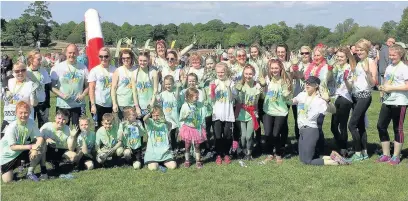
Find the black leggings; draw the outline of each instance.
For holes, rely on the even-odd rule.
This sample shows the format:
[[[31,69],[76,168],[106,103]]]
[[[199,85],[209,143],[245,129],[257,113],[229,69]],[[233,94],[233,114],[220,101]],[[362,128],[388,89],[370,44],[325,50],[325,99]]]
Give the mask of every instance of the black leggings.
[[[283,139],[287,139],[287,135],[288,134],[283,131],[285,125],[285,123],[287,127],[287,121],[286,123],[287,117],[285,116],[271,116],[267,114],[266,113],[263,117],[264,127],[265,131],[267,148],[269,150],[265,150],[271,154],[272,154],[274,147],[276,150],[276,155],[278,156],[282,156],[283,152],[282,146],[284,146],[282,138]]]
[[[382,104],[377,125],[377,128],[379,133],[379,137],[381,142],[389,142],[390,138],[387,130],[388,126],[392,119],[393,125],[394,137],[394,141],[399,143],[403,143],[404,141],[404,132],[403,128],[406,112],[406,110],[407,106],[400,106],[388,105]]]
[[[176,130],[177,132],[177,128],[175,128],[170,131],[170,135],[171,147],[173,151],[178,148],[177,134]]]
[[[224,122],[217,120],[215,121],[214,121],[215,141],[215,150],[217,154],[222,156],[229,155],[229,151],[232,145],[232,138],[233,122]]]
[[[292,105],[293,116],[294,118],[295,124],[294,128],[296,140],[299,140],[299,133],[298,120],[297,105]]]
[[[360,152],[367,149],[367,135],[365,125],[365,114],[369,107],[373,98],[370,96],[367,98],[357,98],[353,96],[352,98],[353,102],[353,111],[350,118],[348,126],[350,132],[351,132],[353,139],[354,152]]]
[[[336,113],[332,115],[331,128],[332,133],[333,133],[338,148],[343,149],[347,149],[348,136],[347,125],[347,124],[349,117],[350,112],[353,105],[353,103],[341,96],[340,96],[335,100]]]
[[[79,125],[79,118],[81,114],[81,107],[71,108],[62,108],[56,107],[56,111],[60,109],[63,109],[68,111],[69,113],[69,117],[67,122],[65,122],[67,123],[65,124],[69,126],[72,121],[72,125]]]
[[[214,128],[212,120],[212,116],[209,116],[205,118],[206,126],[207,139],[205,144],[206,148],[205,146],[206,149],[210,149],[214,146],[213,141],[210,140],[213,135],[214,135],[211,131],[211,129],[212,127],[214,131]]]

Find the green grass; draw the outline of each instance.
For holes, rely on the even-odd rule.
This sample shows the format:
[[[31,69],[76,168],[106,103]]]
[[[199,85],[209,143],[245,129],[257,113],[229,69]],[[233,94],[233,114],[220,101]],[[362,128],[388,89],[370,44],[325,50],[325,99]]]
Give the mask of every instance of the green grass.
[[[240,167],[236,160],[231,165],[218,167],[214,162],[204,164],[204,169],[198,170],[193,166],[188,169],[183,167],[166,173],[148,171],[146,167],[141,170],[134,170],[130,167],[125,167],[109,169],[99,169],[74,173],[75,179],[71,180],[56,179],[37,183],[30,182],[25,180],[2,185],[2,200],[139,200],[408,200],[408,163],[405,159],[399,166],[393,167],[387,164],[375,164],[376,155],[372,155],[370,160],[346,166],[325,166],[319,167],[302,165],[297,157],[286,160],[282,165],[270,164],[263,166],[256,165],[263,157],[249,163],[247,168]],[[380,108],[378,93],[375,92],[371,106],[368,112],[370,123],[368,131],[368,139],[370,143],[378,144],[379,140],[376,125]],[[330,116],[326,116],[324,128],[326,140],[330,147],[334,147],[330,130]],[[290,117],[290,136],[294,136],[292,117]],[[51,110],[51,120],[54,116],[55,106]],[[405,128],[408,128],[406,120]]]

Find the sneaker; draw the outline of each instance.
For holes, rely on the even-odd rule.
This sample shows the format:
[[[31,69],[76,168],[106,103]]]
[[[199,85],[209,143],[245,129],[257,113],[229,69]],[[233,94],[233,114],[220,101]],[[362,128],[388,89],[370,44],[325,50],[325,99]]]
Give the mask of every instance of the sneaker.
[[[389,162],[391,158],[391,157],[386,155],[382,155],[375,161],[378,163],[385,162]]]
[[[274,156],[272,155],[268,155],[263,161],[259,162],[259,165],[264,165],[273,160],[274,160]]]
[[[398,165],[400,162],[400,158],[397,156],[393,156],[388,162],[388,164],[393,165]]]
[[[363,160],[365,160],[369,159],[369,158],[368,154],[362,154],[363,158]]]
[[[365,159],[364,158],[362,154],[353,154],[353,156],[351,158],[347,159],[347,162],[361,161]]]
[[[45,180],[49,179],[49,177],[47,173],[45,174],[41,174],[39,178],[41,180]]]
[[[33,181],[36,182],[40,181],[38,177],[34,174],[30,173],[32,174],[27,174],[26,178],[27,176],[27,180],[28,179]]]
[[[184,163],[184,167],[187,168],[191,167],[190,166],[190,162],[189,161],[185,161]]]
[[[276,159],[277,164],[282,164],[283,162],[283,160],[281,156],[277,156],[275,157]]]
[[[203,168],[203,166],[202,162],[196,162],[196,166],[198,170],[199,169]]]
[[[222,159],[220,155],[218,155],[216,159],[216,163],[217,165],[221,165],[222,163]]]
[[[229,156],[227,154],[224,158],[224,163],[229,164],[231,163],[231,160]]]
[[[336,151],[332,151],[332,154],[331,152],[330,158],[334,161],[335,161],[340,165],[348,165],[351,163],[349,162],[337,152]]]

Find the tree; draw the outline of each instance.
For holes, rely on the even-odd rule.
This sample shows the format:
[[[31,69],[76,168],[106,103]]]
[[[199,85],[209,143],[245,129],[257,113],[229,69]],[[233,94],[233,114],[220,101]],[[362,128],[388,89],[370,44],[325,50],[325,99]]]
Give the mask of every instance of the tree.
[[[28,23],[21,18],[17,18],[19,19],[13,19],[9,21],[6,25],[6,33],[2,34],[2,41],[9,42],[10,42],[16,47],[27,45],[27,41],[29,41],[30,33],[29,35],[30,26]]]
[[[384,22],[382,25],[381,30],[385,35],[391,37],[395,37],[396,33],[396,30],[398,23],[392,20],[390,21]]]
[[[285,32],[282,28],[282,27],[276,24],[272,24],[270,25],[266,25],[261,32],[262,43],[265,45],[270,45],[274,44],[281,43],[285,42],[284,37],[286,38],[288,36],[283,36]]]
[[[214,31],[217,32],[221,32],[225,29],[224,24],[221,20],[215,19],[213,20],[212,20],[206,23],[207,29],[208,30]]]
[[[51,12],[48,9],[48,3],[44,1],[36,1],[32,3],[31,3],[27,9],[24,12],[22,16],[23,20],[27,22],[29,26],[29,32],[27,32],[31,35],[29,43],[33,45],[38,41],[40,41],[44,45],[48,45],[51,41],[50,35],[51,31],[50,25],[52,16]]]
[[[353,28],[354,27],[359,25],[353,21],[355,20],[351,18],[346,19],[343,23],[341,23],[337,24],[335,28],[335,30],[334,32],[338,33],[343,36],[344,35],[351,31]]]
[[[161,24],[154,26],[153,32],[152,35],[154,41],[162,39],[165,39],[167,34],[167,32],[163,25]]]
[[[406,43],[408,42],[408,7],[406,8],[405,8],[402,15],[401,20],[397,27],[396,32],[397,39]]]
[[[83,43],[83,38],[82,34],[75,32],[73,33],[72,33],[67,37],[66,41],[70,43]]]
[[[250,42],[249,36],[247,32],[234,32],[236,33],[232,33],[229,39],[229,41],[228,45],[230,46],[234,46],[239,44],[250,45],[249,40]]]
[[[359,39],[364,38],[372,42],[373,43],[380,43],[384,41],[386,37],[384,33],[380,30],[377,28],[368,26],[366,27],[360,27],[356,32],[356,33],[351,36],[347,39],[347,43],[349,44],[353,44],[359,40]]]
[[[261,32],[263,28],[262,26],[252,26],[248,31],[248,36],[250,41],[251,39],[251,43],[257,43],[261,45]]]
[[[175,23],[171,23],[167,25],[166,24],[164,28],[166,29],[167,33],[168,34],[172,34],[177,35],[178,33],[178,29],[177,25],[173,24]]]

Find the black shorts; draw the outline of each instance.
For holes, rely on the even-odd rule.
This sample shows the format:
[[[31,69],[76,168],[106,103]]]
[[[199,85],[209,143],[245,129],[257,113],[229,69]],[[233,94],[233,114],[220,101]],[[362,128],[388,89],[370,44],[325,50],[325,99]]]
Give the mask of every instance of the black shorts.
[[[47,146],[46,157],[46,161],[57,162],[62,162],[63,156],[68,150],[69,149],[57,149],[52,147],[48,145]]]
[[[132,159],[130,160],[134,161],[137,161],[142,162],[142,149],[140,148],[136,149],[131,149],[132,153],[132,155],[131,153]]]
[[[29,151],[27,150],[19,154],[16,158],[9,162],[1,166],[1,170],[2,174],[3,174],[11,170],[12,171],[17,168],[21,165],[21,160],[23,160],[26,162],[24,163],[29,163]]]

